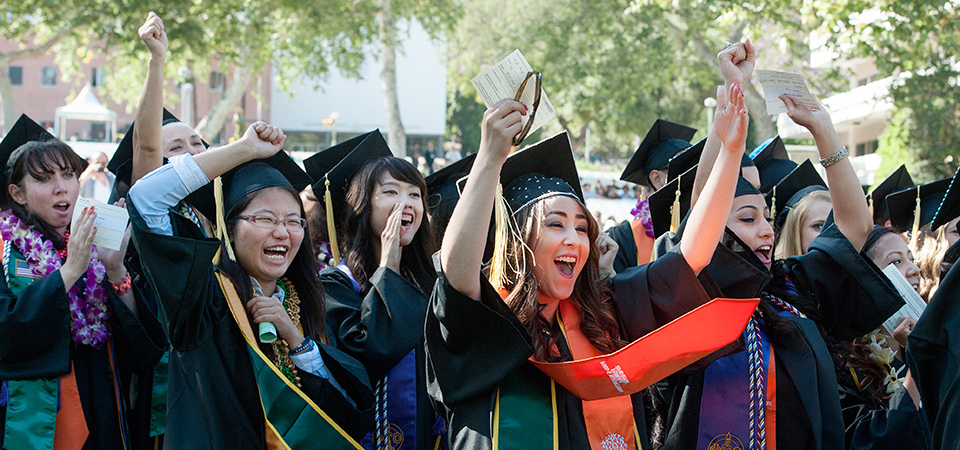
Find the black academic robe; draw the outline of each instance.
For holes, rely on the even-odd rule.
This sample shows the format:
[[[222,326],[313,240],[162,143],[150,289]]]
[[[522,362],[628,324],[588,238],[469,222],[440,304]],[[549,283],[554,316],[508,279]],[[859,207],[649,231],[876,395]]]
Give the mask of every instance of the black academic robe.
[[[163,311],[171,346],[165,448],[266,449],[264,413],[246,342],[230,311],[211,262],[221,244],[215,239],[206,239],[192,222],[175,213],[170,214],[174,230],[173,237],[151,233],[131,201],[128,205],[133,225],[133,239],[140,256],[145,276],[153,288]],[[320,344],[318,333],[304,330],[317,341],[325,366],[357,406],[355,407],[327,380],[299,370],[303,391],[349,434],[358,439],[371,427],[371,417],[367,412],[373,401],[365,371],[357,361],[331,346]]]
[[[918,450],[931,449],[929,432],[921,414],[906,389],[900,385],[888,401],[888,405],[877,406],[855,389],[847,386],[841,381],[840,398],[846,431],[846,448],[852,450],[895,450],[908,448]]]
[[[435,256],[439,276],[425,324],[427,361],[428,391],[448,422],[450,449],[492,449],[492,416],[499,386],[509,376],[519,373],[536,378],[533,382],[546,383],[550,380],[527,361],[533,352],[531,339],[524,326],[485,278],[481,277],[481,297],[478,301],[465,296],[451,287],[440,269],[439,258]],[[711,299],[704,287],[713,285],[707,276],[699,280],[679,253],[670,253],[654,263],[629,269],[613,278],[612,286],[616,300],[622,337],[632,341]],[[589,449],[589,443],[584,421],[582,402],[557,383],[558,448],[563,449]],[[649,448],[642,394],[631,395],[635,420],[641,439],[641,448]],[[571,358],[565,342],[561,336],[558,348],[566,361]]]
[[[769,289],[771,280],[788,279],[794,283],[798,295],[807,301],[796,303],[804,314],[819,321],[792,316],[782,318],[802,333],[803,338],[784,345],[773,340],[777,378],[777,421],[778,450],[790,448],[821,449],[844,448],[844,431],[835,366],[817,324],[838,339],[850,339],[870,332],[903,305],[903,301],[880,271],[867,257],[857,252],[836,227],[829,227],[815,240],[807,254],[775,262],[771,272],[762,267],[752,252],[728,230],[707,270],[727,298],[750,298],[760,296]],[[703,371],[685,371],[657,385],[659,395],[670,405],[667,421],[666,448],[691,449],[696,447],[704,380]]]
[[[931,431],[932,449],[960,449],[960,363],[960,331],[957,326],[960,321],[960,273],[955,262],[959,247],[956,243],[948,252],[953,267],[944,275],[935,294],[931,299],[908,339],[907,352],[907,362],[919,389],[924,417]]]
[[[625,221],[616,226],[609,228],[606,232],[619,246],[618,251],[615,257],[613,267],[616,272],[619,273],[629,268],[637,265],[638,255],[636,242],[631,225],[630,221]]]
[[[6,283],[0,283],[0,380],[27,380],[41,378],[55,378],[68,374],[72,364],[85,420],[89,433],[83,449],[114,449],[124,447],[118,405],[126,409],[126,398],[118,399],[108,348],[112,344],[118,371],[129,373],[149,372],[161,357],[166,340],[162,327],[144,302],[142,291],[134,290],[139,317],[128,308],[105,280],[109,307],[113,313],[109,321],[111,335],[109,344],[98,349],[74,343],[71,336],[69,301],[59,271],[55,271],[23,288],[19,296],[14,296]],[[0,407],[0,448],[4,448],[4,425],[6,421],[6,407]],[[84,283],[82,278],[76,282],[82,288]],[[121,394],[128,388],[120,384]]]
[[[437,420],[437,415],[430,403],[426,388],[423,324],[426,314],[428,298],[417,286],[391,269],[379,267],[369,279],[370,288],[364,296],[356,291],[350,278],[342,270],[335,268],[326,269],[320,273],[327,311],[327,324],[340,349],[359,360],[367,370],[372,385],[382,378],[413,350],[416,354],[416,447],[408,447],[408,440],[404,438],[404,448],[415,448],[421,450],[433,449],[436,442],[433,432],[433,427]]]

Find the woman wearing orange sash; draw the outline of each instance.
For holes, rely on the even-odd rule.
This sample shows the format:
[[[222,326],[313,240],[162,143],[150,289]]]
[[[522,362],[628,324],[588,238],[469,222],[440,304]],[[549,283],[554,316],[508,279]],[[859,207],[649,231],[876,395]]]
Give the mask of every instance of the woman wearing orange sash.
[[[608,238],[598,240],[598,227],[583,203],[569,141],[565,132],[509,157],[512,139],[521,131],[521,118],[528,108],[513,100],[502,100],[485,112],[479,152],[445,234],[437,261],[438,279],[426,324],[429,392],[449,423],[449,447],[459,449],[523,448],[566,449],[649,448],[641,393],[584,401],[537,369],[534,364],[578,360],[610,353],[709,300],[710,281],[696,276],[709,261],[723,228],[708,218],[730,207],[748,121],[739,91],[734,88],[733,101],[717,109],[725,146],[707,191],[712,199],[694,210],[687,229],[692,230],[675,251],[654,263],[631,269],[605,281],[617,250]],[[497,206],[497,235],[488,270],[481,270],[489,223],[497,200],[498,180],[503,184],[503,198]],[[606,368],[612,387],[629,384],[631,375],[616,366]]]
[[[161,357],[166,341],[162,328],[145,303],[139,289],[133,287],[122,259],[128,236],[116,251],[93,245],[95,210],[87,207],[73,219],[79,191],[78,176],[85,162],[67,145],[55,139],[26,116],[22,116],[0,144],[4,184],[0,228],[2,238],[4,281],[0,287],[0,448],[13,449],[51,448],[60,449],[114,449],[128,447],[125,390],[120,388],[119,368],[136,373],[149,372]]]
[[[356,440],[370,428],[372,416],[366,413],[373,401],[366,373],[358,362],[337,350],[326,327],[322,290],[316,277],[316,265],[298,192],[311,180],[281,149],[285,138],[281,130],[260,122],[250,126],[242,138],[231,144],[196,155],[181,155],[140,179],[129,192],[135,243],[149,284],[155,288],[172,345],[165,448],[309,448],[322,442],[327,448],[359,448]],[[188,201],[209,217],[217,217],[218,239],[206,238],[194,222],[177,213],[176,206],[190,194]]]

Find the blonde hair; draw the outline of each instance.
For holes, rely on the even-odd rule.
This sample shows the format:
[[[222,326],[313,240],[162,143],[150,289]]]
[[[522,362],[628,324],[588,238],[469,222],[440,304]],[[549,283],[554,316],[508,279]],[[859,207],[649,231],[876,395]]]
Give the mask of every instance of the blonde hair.
[[[804,196],[790,209],[783,226],[779,231],[777,239],[775,243],[774,259],[785,259],[789,257],[801,255],[806,253],[807,249],[802,247],[802,227],[812,206],[819,201],[831,203],[831,199],[829,191],[825,190],[817,190],[811,192]],[[783,214],[788,211],[781,211],[777,214]]]
[[[920,270],[920,280],[919,293],[926,301],[930,300],[938,288],[940,277],[940,266],[949,247],[946,237],[948,229],[946,225],[942,226],[935,231],[929,231],[929,224],[920,229],[919,236],[917,240],[917,248],[912,250],[916,256],[916,262]]]

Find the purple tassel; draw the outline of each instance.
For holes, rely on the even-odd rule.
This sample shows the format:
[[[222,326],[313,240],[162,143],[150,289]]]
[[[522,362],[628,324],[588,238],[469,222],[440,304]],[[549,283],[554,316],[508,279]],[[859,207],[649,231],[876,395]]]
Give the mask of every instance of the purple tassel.
[[[436,436],[444,435],[446,431],[446,425],[443,417],[438,415],[435,423],[432,428],[432,434]]]
[[[8,388],[7,385],[7,381],[3,380],[5,381],[0,382],[0,407],[4,407],[7,405],[9,398]]]

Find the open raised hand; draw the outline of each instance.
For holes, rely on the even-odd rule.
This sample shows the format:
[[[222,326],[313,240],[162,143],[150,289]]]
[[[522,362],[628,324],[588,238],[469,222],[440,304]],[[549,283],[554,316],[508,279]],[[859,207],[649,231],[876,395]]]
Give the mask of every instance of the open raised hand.
[[[720,65],[721,73],[727,85],[734,83],[738,83],[742,85],[748,83],[752,75],[756,61],[756,49],[748,38],[743,42],[739,42],[729,46],[718,53],[718,58]]]
[[[748,125],[748,112],[744,102],[744,95],[739,83],[733,83],[727,88],[718,85],[717,94],[718,104],[714,124],[714,132],[722,143],[724,150],[742,152],[744,148]]]

